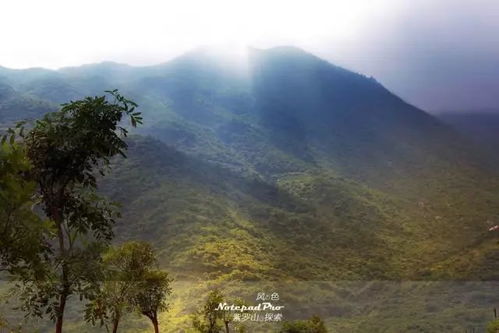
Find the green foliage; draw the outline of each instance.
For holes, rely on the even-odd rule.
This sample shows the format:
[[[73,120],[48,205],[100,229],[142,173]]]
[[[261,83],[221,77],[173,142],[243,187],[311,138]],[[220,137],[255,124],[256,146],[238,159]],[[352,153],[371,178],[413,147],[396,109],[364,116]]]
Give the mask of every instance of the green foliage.
[[[85,319],[93,325],[97,323],[109,330],[109,326],[113,328],[114,333],[117,329],[120,321],[125,314],[133,311],[133,300],[138,282],[146,270],[147,266],[151,265],[154,261],[152,250],[146,243],[131,242],[124,244],[118,248],[111,248],[103,255],[102,272],[102,279],[95,282],[97,290],[91,301],[86,305],[85,314]]]
[[[156,331],[159,331],[158,313],[168,310],[167,296],[171,294],[171,280],[166,272],[155,269],[157,262],[156,256],[151,246],[145,242],[129,241],[118,247],[110,248],[103,256],[103,280],[99,283],[97,293],[86,307],[85,319],[93,325],[98,322],[100,326],[113,327],[113,332],[116,332],[120,321],[125,314],[136,310],[151,320]]]
[[[439,197],[430,202],[425,199],[415,201],[370,187],[326,170],[313,170],[276,176],[273,184],[257,178],[244,177],[177,151],[151,138],[133,137],[129,142],[129,159],[116,160],[113,165],[114,172],[103,182],[103,192],[123,203],[123,222],[117,225],[117,235],[123,240],[134,237],[150,241],[160,250],[160,262],[167,270],[186,278],[198,276],[208,279],[221,279],[243,280],[293,278],[316,279],[378,279],[417,278],[427,274],[433,277],[443,271],[454,277],[464,276],[478,270],[479,266],[489,267],[481,277],[494,276],[494,265],[488,266],[478,260],[450,262],[455,269],[437,267],[452,254],[463,255],[461,248],[469,246],[470,254],[480,247],[480,252],[493,254],[497,246],[485,233],[484,221],[494,220],[498,192],[484,191],[481,198],[488,202],[456,196]],[[453,226],[456,220],[464,224],[477,240],[473,243]],[[467,273],[459,270],[464,264],[470,267]]]
[[[487,326],[487,333],[498,333],[499,331],[499,320],[493,320],[495,321],[491,321]]]
[[[198,332],[203,333],[219,333],[223,327],[222,316],[222,312],[216,310],[220,303],[224,303],[224,297],[218,289],[213,289],[208,295],[203,308],[198,311],[198,313],[194,314],[192,320],[193,326]]]
[[[33,268],[39,264],[40,258],[47,249],[47,245],[44,241],[44,235],[47,231],[47,226],[32,209],[35,204],[35,182],[26,179],[24,175],[31,170],[31,165],[22,146],[9,139],[9,143],[5,141],[0,144],[0,263],[0,270],[5,270],[14,273],[29,267]]]
[[[112,227],[117,216],[116,207],[96,194],[97,180],[95,173],[103,175],[110,159],[117,154],[123,155],[127,145],[123,139],[128,130],[119,124],[124,116],[129,117],[133,127],[142,122],[141,114],[135,111],[136,104],[126,99],[115,90],[109,92],[114,101],[108,101],[106,97],[90,97],[63,105],[60,111],[47,114],[25,134],[20,123],[19,143],[24,149],[30,169],[23,173],[24,179],[33,184],[39,202],[37,203],[48,219],[47,225],[50,231],[40,243],[50,245],[50,249],[43,254],[39,269],[28,269],[16,273],[20,281],[19,292],[22,303],[21,308],[31,315],[38,316],[49,315],[56,323],[56,331],[61,333],[65,308],[68,297],[75,294],[83,298],[92,297],[92,282],[99,278],[100,251],[113,237]],[[14,140],[10,139],[10,145],[14,144]]]
[[[167,298],[172,292],[171,284],[172,280],[167,272],[156,270],[145,272],[137,287],[137,290],[133,298],[133,303],[139,312],[150,319],[156,331],[158,331],[158,313],[163,312],[168,310]]]
[[[128,116],[133,127],[142,122],[139,112],[134,111],[137,104],[126,99],[115,91],[108,92],[116,100],[109,102],[105,96],[97,97],[90,97],[63,105],[60,111],[47,114],[42,119],[37,121],[35,127],[27,133],[24,139],[27,149],[28,156],[33,166],[33,177],[42,185],[56,183],[61,187],[67,184],[95,188],[96,184],[95,172],[103,174],[110,158],[118,154],[125,156],[124,152],[127,146],[122,137],[127,135],[128,130],[120,125],[123,116]]]
[[[234,321],[234,311],[217,309],[220,304],[233,304],[237,306],[245,305],[246,303],[242,299],[238,298],[231,300],[223,295],[220,290],[215,288],[215,289],[210,290],[203,305],[204,306],[191,316],[193,328],[198,332],[203,333],[216,333],[223,332],[228,333],[233,332],[238,333],[242,333],[246,332],[246,326],[241,323]]]
[[[156,259],[154,251],[149,243],[137,241],[128,241],[117,247],[112,247],[104,254],[103,259],[104,262],[108,267],[111,273],[115,272],[119,278],[122,274],[124,276],[118,279],[133,281],[141,280],[143,276],[150,268],[156,264]]]

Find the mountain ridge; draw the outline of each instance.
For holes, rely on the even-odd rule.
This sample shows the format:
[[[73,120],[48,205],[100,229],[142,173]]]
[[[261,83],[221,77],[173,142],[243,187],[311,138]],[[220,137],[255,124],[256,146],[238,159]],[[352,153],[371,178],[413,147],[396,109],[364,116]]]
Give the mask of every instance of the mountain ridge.
[[[112,159],[110,172],[99,181],[99,191],[121,205],[122,216],[115,226],[116,243],[137,238],[151,242],[158,252],[160,266],[175,279],[170,311],[161,317],[165,329],[172,333],[191,329],[191,316],[211,288],[218,287],[227,295],[251,299],[262,290],[278,290],[285,300],[287,320],[315,314],[321,315],[331,330],[348,332],[385,331],[387,326],[398,332],[459,331],[471,326],[483,328],[497,299],[496,291],[499,277],[499,234],[487,231],[499,222],[499,177],[488,152],[458,128],[405,102],[372,78],[341,68],[298,49],[282,48],[251,51],[246,64],[200,50],[159,65],[143,67],[104,63],[55,71],[34,70],[10,72],[0,67],[0,131],[24,118],[35,119],[58,108],[58,104],[115,89],[138,103],[145,121],[127,140],[129,157]],[[121,327],[134,332],[148,329],[147,323],[131,318]],[[80,321],[69,327],[74,332],[94,332]],[[269,332],[269,327],[259,327],[254,332]]]
[[[281,47],[267,50],[253,50],[248,59],[248,67],[233,70],[236,64],[198,50],[163,64],[141,68],[105,63],[44,76],[35,70],[16,82],[20,72],[7,77],[6,84],[12,84],[16,98],[25,101],[41,101],[51,107],[36,109],[35,115],[42,114],[59,103],[116,88],[139,104],[146,123],[137,133],[144,136],[131,145],[131,159],[116,164],[116,170],[104,191],[124,204],[124,223],[118,227],[118,235],[150,239],[150,234],[161,231],[166,235],[155,244],[173,258],[168,267],[182,276],[205,274],[211,279],[260,278],[278,277],[305,279],[400,279],[438,279],[494,278],[497,267],[478,263],[476,268],[464,269],[462,260],[451,260],[474,245],[486,263],[495,262],[493,241],[482,236],[489,224],[499,220],[498,176],[485,165],[466,138],[436,118],[397,97],[375,80],[334,65],[296,48]],[[241,266],[235,258],[222,254],[231,248],[245,254],[245,264]],[[180,163],[176,152],[185,157],[186,165],[173,173],[167,163]],[[260,253],[261,249],[281,253],[277,264]],[[264,195],[263,187],[285,197]],[[274,247],[264,244],[263,239],[278,244]],[[184,237],[191,234],[197,235],[194,242]],[[21,119],[23,107],[13,113]],[[276,206],[280,199],[287,203],[284,207]],[[123,193],[134,193],[133,198],[123,197]],[[0,105],[10,100],[0,96]],[[99,71],[103,67],[112,67],[108,72]],[[286,253],[295,255],[286,260]]]

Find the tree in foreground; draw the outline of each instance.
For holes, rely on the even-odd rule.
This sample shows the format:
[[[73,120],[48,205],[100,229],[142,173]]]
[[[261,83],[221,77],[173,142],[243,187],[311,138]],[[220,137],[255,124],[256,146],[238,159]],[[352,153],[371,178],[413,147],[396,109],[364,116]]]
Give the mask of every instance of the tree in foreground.
[[[36,182],[26,179],[25,175],[30,169],[31,165],[26,155],[25,147],[15,142],[15,131],[11,130],[8,136],[4,136],[0,146],[0,271],[14,274],[20,270],[32,268],[39,263],[40,256],[48,249],[43,237],[46,225],[38,215],[32,209],[35,203]]]
[[[231,327],[233,328],[233,332],[241,333],[246,332],[246,327],[241,323],[235,322],[235,314],[241,315],[247,311],[242,312],[240,311],[236,312],[228,310],[219,310],[220,314],[221,321],[224,323],[225,333],[231,333]],[[230,304],[233,304],[240,307],[247,304],[243,300],[238,298],[231,302],[224,300],[224,304],[226,302]]]
[[[201,333],[219,333],[222,328],[222,312],[216,310],[220,303],[223,303],[224,297],[218,289],[216,289],[211,291],[208,295],[207,299],[202,309],[197,313],[193,317],[192,322],[195,329]]]
[[[107,329],[111,327],[113,333],[117,332],[120,321],[124,315],[136,310],[150,319],[156,333],[159,331],[158,313],[167,310],[168,306],[166,302],[167,297],[171,292],[170,284],[172,281],[166,272],[157,269],[157,259],[153,249],[149,243],[136,241],[129,241],[118,247],[109,249],[103,256],[103,280],[99,282],[98,290],[91,302],[86,306],[85,319],[93,324],[98,322]]]
[[[118,214],[115,206],[96,194],[97,182],[97,174],[104,175],[109,166],[110,159],[116,155],[124,155],[127,147],[124,138],[128,131],[120,125],[123,118],[128,117],[133,127],[142,122],[141,114],[135,111],[136,104],[120,95],[117,91],[110,91],[108,96],[90,97],[63,105],[60,111],[50,113],[35,123],[34,127],[25,134],[20,131],[18,140],[9,140],[23,147],[29,166],[27,171],[23,173],[23,179],[35,184],[36,204],[47,219],[46,232],[38,244],[47,245],[48,249],[36,259],[36,265],[24,265],[23,270],[11,269],[19,281],[20,299],[23,303],[22,307],[28,314],[42,317],[47,314],[55,321],[57,333],[62,332],[64,314],[68,298],[72,295],[79,295],[81,299],[91,297],[93,280],[98,279],[100,252],[113,237],[112,227]],[[10,259],[10,265],[15,268],[19,265]]]
[[[232,327],[232,332],[242,333],[246,332],[246,327],[241,323],[236,323],[234,319],[236,312],[229,310],[217,309],[219,305],[225,303],[240,306],[246,305],[244,301],[240,299],[235,299],[233,302],[227,301],[223,294],[217,289],[213,289],[208,295],[202,309],[193,315],[192,322],[194,329],[201,333],[217,333],[221,332],[230,333]],[[241,314],[244,312],[237,312],[237,314]]]
[[[113,333],[117,332],[120,321],[127,312],[133,311],[133,298],[136,291],[139,281],[147,270],[154,262],[154,255],[152,249],[147,243],[133,242],[128,242],[116,248],[111,247],[103,255],[101,271],[102,273],[102,280],[95,283],[95,295],[89,304],[87,304],[85,315],[86,320],[95,325],[96,320],[109,331],[110,326]]]
[[[172,281],[169,277],[168,273],[163,271],[156,270],[146,272],[140,282],[136,293],[134,297],[134,304],[141,314],[149,318],[154,328],[155,333],[159,333],[158,313],[168,310],[168,304],[166,301],[168,295],[170,295],[172,290],[170,285]]]

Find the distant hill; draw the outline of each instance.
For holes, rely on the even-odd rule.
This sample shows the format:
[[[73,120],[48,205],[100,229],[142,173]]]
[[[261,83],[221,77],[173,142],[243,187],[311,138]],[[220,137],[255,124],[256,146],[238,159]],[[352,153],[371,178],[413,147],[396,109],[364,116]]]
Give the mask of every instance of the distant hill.
[[[499,160],[499,110],[475,110],[477,111],[459,112],[449,112],[437,114],[437,117],[447,124],[453,127],[474,141],[480,147],[487,150],[491,157],[495,158],[497,163]]]

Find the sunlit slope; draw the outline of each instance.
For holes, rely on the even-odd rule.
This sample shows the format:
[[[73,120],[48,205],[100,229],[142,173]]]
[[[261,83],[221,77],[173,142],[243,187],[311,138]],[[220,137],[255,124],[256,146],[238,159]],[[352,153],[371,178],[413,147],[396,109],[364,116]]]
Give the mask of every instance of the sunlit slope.
[[[362,185],[332,176],[324,176],[331,188],[328,193],[337,197],[338,211],[320,211],[316,202],[291,190],[290,180],[283,180],[282,184],[271,185],[254,178],[244,178],[220,168],[178,153],[157,141],[135,138],[131,144],[129,158],[116,164],[116,169],[103,187],[106,192],[123,203],[124,217],[117,230],[121,238],[139,237],[153,241],[160,249],[166,266],[184,278],[278,279],[385,278],[399,275],[396,258],[387,258],[388,254],[395,251],[396,242],[392,242],[396,205],[378,193],[366,189]],[[362,222],[369,224],[370,228],[361,227]],[[371,228],[380,229],[377,235]]]
[[[344,279],[374,279],[479,278],[484,279],[493,278],[497,262],[486,268],[486,274],[474,275],[474,269],[467,269],[466,274],[452,274],[463,269],[464,261],[448,261],[449,258],[469,250],[484,233],[484,223],[480,220],[494,218],[491,210],[497,208],[494,193],[482,193],[480,199],[488,202],[480,207],[476,201],[458,203],[452,199],[447,199],[450,206],[445,210],[433,203],[415,202],[387,194],[324,170],[295,173],[282,176],[273,184],[254,178],[238,175],[220,167],[180,153],[158,141],[136,137],[130,143],[129,159],[116,161],[115,170],[105,182],[104,191],[123,204],[123,219],[117,227],[119,239],[141,238],[151,241],[161,250],[162,264],[183,279],[231,279],[254,280],[294,279],[317,280]],[[442,274],[439,263],[445,263],[447,274]],[[491,243],[490,251],[498,244]]]
[[[236,59],[218,51],[199,49],[159,66],[139,67],[105,63],[53,71],[37,70],[24,71],[0,70],[4,89],[0,91],[0,105],[7,105],[14,95],[24,101],[41,101],[51,106],[64,101],[116,88],[139,103],[146,121],[139,134],[152,138],[134,138],[131,143],[130,159],[116,163],[111,179],[106,180],[104,191],[123,204],[124,216],[117,230],[119,239],[143,238],[153,241],[161,251],[164,265],[183,278],[292,279],[375,279],[394,278],[490,279],[497,276],[497,235],[486,233],[490,226],[499,223],[499,178],[466,138],[430,115],[408,104],[390,92],[374,79],[337,67],[299,49],[285,47],[266,50],[250,50],[245,57]],[[8,112],[0,110],[2,120],[42,114],[45,108],[30,112],[31,107],[10,107]],[[471,266],[461,255],[475,262]]]

